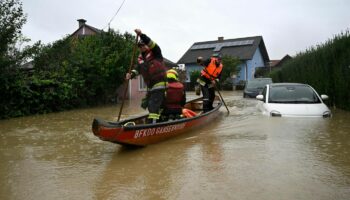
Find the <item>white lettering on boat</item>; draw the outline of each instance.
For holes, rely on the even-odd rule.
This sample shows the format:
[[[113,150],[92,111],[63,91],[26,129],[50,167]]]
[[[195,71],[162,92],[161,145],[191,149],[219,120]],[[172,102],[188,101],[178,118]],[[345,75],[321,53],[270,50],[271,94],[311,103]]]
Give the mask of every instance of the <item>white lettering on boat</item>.
[[[174,131],[183,129],[185,127],[186,123],[180,123],[182,124],[177,124],[165,126],[164,127],[152,128],[136,130],[134,136],[134,138],[138,138],[151,136],[161,134],[168,133]]]

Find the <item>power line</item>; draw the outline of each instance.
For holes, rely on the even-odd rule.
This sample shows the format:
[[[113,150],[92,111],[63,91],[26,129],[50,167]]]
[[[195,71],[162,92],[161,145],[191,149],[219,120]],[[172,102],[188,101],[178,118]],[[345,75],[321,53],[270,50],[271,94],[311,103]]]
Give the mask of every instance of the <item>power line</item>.
[[[123,5],[126,0],[123,0],[123,1],[114,15],[108,23],[103,29],[105,29],[108,25],[108,28],[110,28],[110,24],[114,19],[119,12]]]

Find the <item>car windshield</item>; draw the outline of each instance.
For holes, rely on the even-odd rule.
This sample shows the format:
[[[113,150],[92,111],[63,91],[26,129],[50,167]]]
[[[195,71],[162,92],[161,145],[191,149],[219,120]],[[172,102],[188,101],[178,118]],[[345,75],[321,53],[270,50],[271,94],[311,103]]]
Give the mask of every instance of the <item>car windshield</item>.
[[[272,103],[321,103],[321,102],[316,93],[309,86],[305,85],[281,85],[277,86],[270,86],[269,97],[269,102]]]
[[[247,86],[246,88],[248,89],[252,89],[261,88],[261,89],[267,84],[268,84],[272,83],[271,79],[255,79],[248,81]]]

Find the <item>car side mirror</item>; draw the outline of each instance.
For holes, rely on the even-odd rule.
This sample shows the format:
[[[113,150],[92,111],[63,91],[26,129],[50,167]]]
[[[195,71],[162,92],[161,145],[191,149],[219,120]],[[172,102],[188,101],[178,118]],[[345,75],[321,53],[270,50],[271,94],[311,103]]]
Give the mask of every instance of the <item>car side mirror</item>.
[[[321,96],[322,101],[323,100],[328,100],[329,98],[327,95],[323,94]]]
[[[261,95],[257,95],[256,98],[258,100],[263,101],[264,99],[264,95],[260,94]]]

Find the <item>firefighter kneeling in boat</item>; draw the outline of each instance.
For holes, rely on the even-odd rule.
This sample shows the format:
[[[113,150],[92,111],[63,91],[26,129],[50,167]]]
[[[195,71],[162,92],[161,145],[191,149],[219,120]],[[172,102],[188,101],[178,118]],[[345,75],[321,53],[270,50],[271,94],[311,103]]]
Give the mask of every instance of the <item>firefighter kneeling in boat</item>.
[[[167,71],[167,81],[168,81],[166,93],[166,97],[164,103],[164,109],[162,113],[162,121],[173,120],[181,118],[183,106],[185,105],[186,101],[186,97],[185,93],[184,86],[179,80],[177,71],[173,69],[171,69]]]

